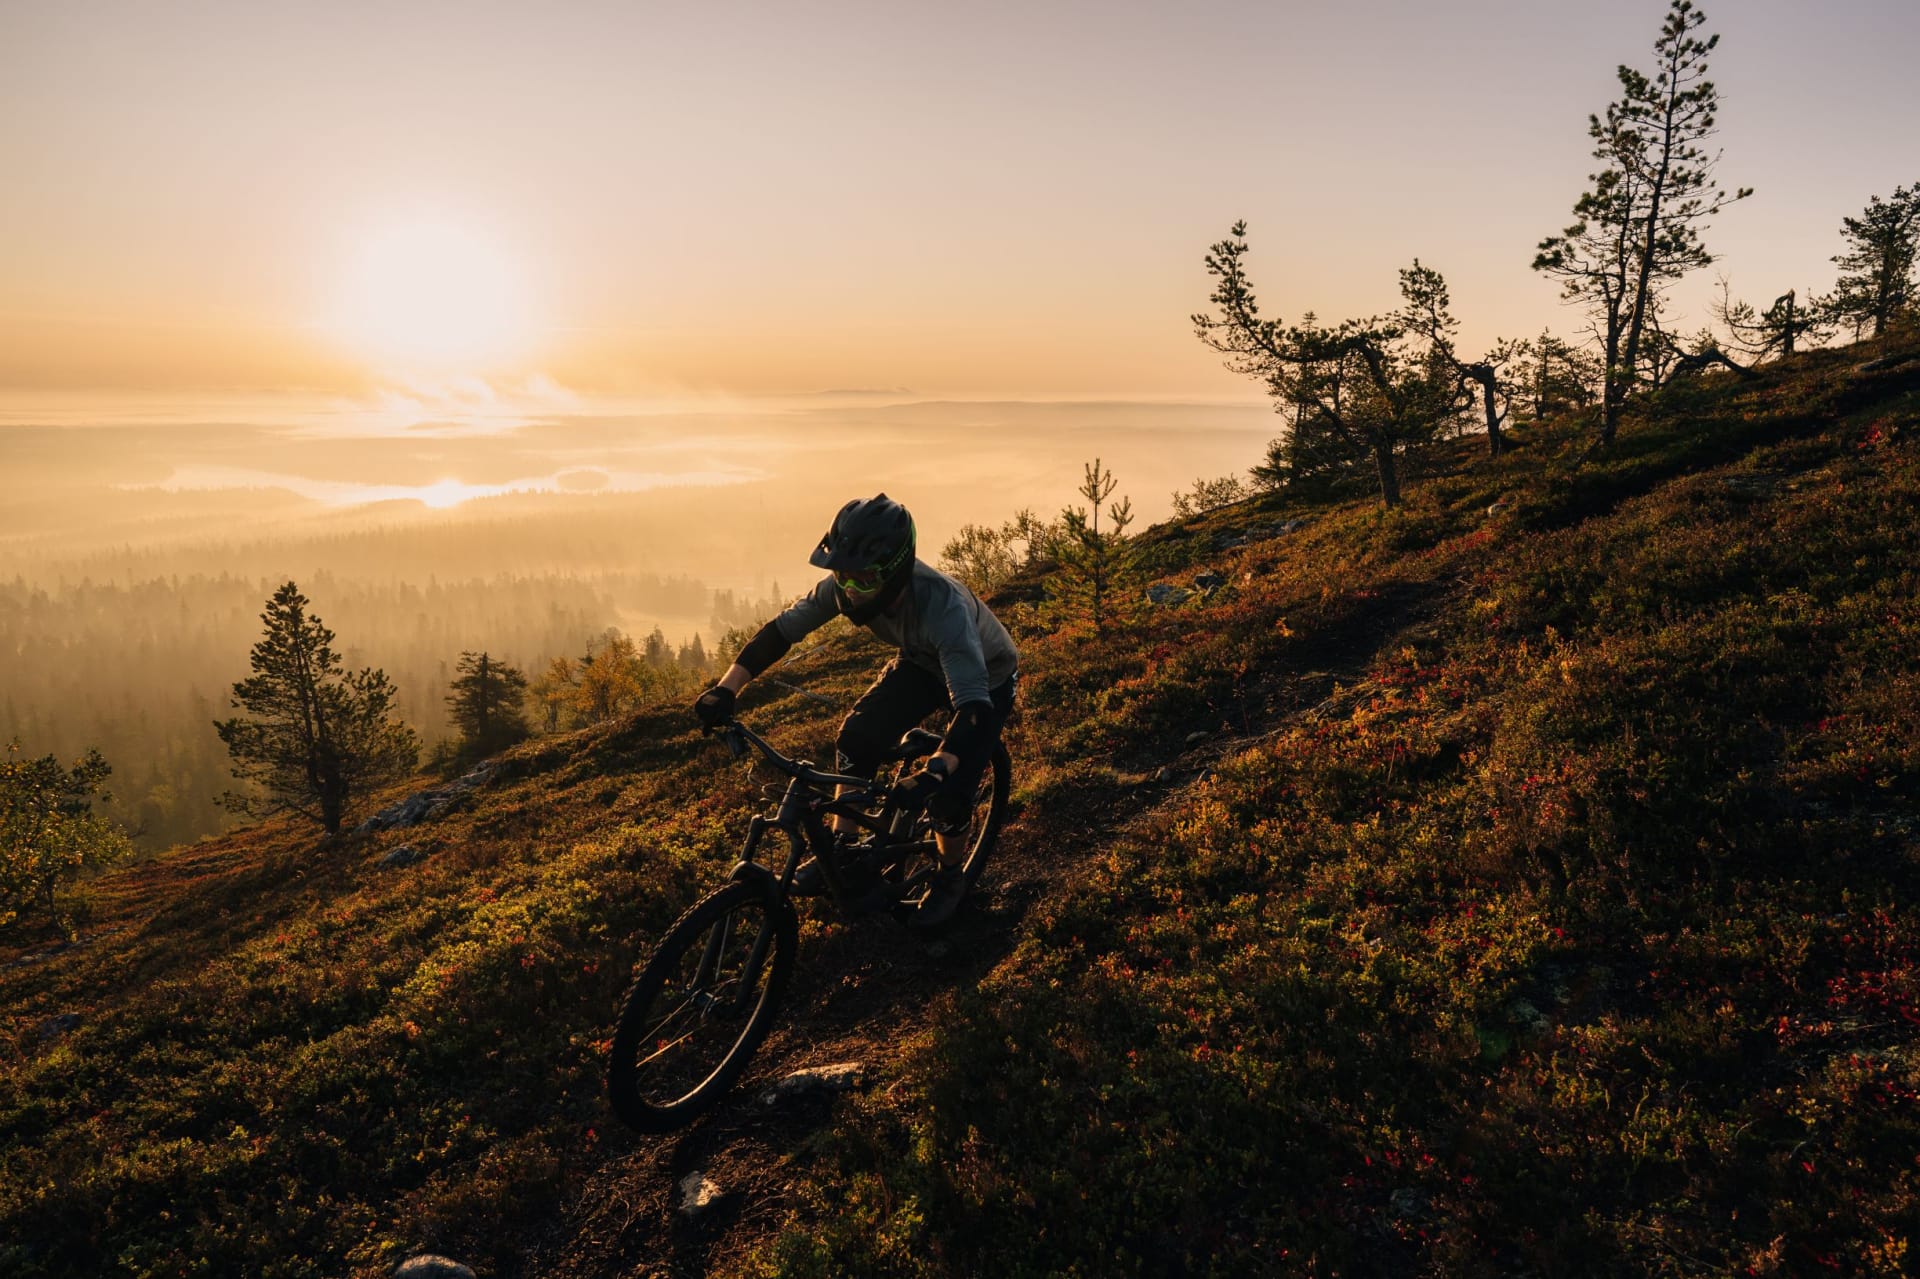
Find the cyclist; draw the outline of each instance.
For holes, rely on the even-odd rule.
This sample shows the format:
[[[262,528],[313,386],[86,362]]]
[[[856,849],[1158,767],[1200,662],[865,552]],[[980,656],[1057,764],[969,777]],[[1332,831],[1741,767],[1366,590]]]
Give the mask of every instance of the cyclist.
[[[739,691],[806,635],[841,614],[900,649],[845,719],[837,736],[838,772],[870,779],[900,736],[942,707],[953,712],[940,747],[900,789],[909,806],[924,807],[933,826],[942,864],[918,910],[917,921],[931,926],[952,917],[966,889],[962,865],[974,794],[1012,707],[1017,686],[1018,652],[1002,623],[965,585],[917,560],[915,526],[907,509],[884,494],[845,503],[808,560],[828,575],[759,630],[718,683],[695,700],[693,710],[704,727],[713,728],[730,720]],[[795,893],[820,892],[819,870],[810,861],[795,875]]]

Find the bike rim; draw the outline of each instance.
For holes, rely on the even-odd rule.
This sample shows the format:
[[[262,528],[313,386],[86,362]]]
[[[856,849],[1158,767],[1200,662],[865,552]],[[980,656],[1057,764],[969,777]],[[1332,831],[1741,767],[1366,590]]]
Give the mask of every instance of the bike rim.
[[[752,1024],[771,987],[776,928],[766,901],[740,902],[694,936],[679,952],[646,1010],[635,1020],[641,1029],[635,1037],[631,1073],[640,1100],[651,1107],[667,1108],[687,1101],[724,1068]]]

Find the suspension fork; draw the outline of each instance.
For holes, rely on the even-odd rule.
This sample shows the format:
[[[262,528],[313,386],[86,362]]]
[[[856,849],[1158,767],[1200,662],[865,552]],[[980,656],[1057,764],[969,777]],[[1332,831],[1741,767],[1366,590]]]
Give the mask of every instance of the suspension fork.
[[[796,833],[788,831],[795,848],[782,875],[777,879],[755,861],[755,852],[767,831],[784,825],[756,814],[750,821],[747,839],[732,877],[735,882],[746,881],[758,883],[770,900],[766,918],[756,934],[741,973],[736,1003],[742,1006],[756,986],[774,936],[773,913],[784,905],[784,889],[800,859],[805,844]],[[703,991],[713,983],[718,971],[721,958],[734,935],[733,915],[725,915],[707,939],[695,976],[695,987]]]

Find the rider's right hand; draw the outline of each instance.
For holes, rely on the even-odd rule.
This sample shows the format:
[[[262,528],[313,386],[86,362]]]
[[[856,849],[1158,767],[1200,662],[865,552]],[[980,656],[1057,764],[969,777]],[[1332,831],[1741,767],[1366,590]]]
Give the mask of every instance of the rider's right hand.
[[[721,685],[715,685],[700,696],[693,704],[692,711],[705,729],[712,730],[730,721],[733,715],[736,699],[735,692]]]

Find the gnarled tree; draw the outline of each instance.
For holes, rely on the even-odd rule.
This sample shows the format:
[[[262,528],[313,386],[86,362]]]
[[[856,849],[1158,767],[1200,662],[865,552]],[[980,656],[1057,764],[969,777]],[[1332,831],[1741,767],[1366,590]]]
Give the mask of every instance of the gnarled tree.
[[[1396,456],[1407,448],[1428,442],[1454,411],[1458,375],[1399,317],[1372,317],[1323,328],[1309,317],[1294,327],[1263,317],[1242,260],[1249,250],[1245,221],[1234,223],[1228,238],[1214,244],[1204,261],[1216,284],[1209,299],[1217,310],[1192,316],[1198,338],[1227,357],[1227,368],[1262,380],[1280,412],[1292,412],[1294,436],[1323,437],[1372,460],[1383,504],[1391,508],[1401,501]]]

